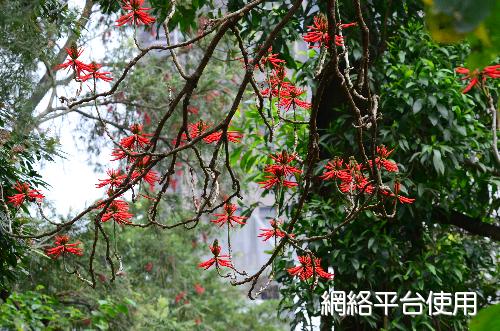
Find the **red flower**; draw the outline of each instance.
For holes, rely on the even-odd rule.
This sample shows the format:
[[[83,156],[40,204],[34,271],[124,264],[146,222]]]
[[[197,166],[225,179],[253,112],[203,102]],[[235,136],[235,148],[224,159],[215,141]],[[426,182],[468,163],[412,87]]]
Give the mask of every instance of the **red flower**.
[[[175,298],[175,303],[178,304],[181,300],[185,298],[186,294],[186,292],[182,291],[178,293]]]
[[[343,162],[343,160],[337,157],[336,156],[333,160],[328,162],[325,166],[326,171],[324,173],[320,178],[327,180],[331,179],[335,179],[337,178],[343,181],[351,181],[352,177],[348,170],[344,169]]]
[[[229,142],[238,143],[239,143],[243,135],[242,133],[235,131],[227,131],[226,137]],[[217,143],[222,137],[222,131],[218,131],[209,135],[202,139],[207,143]]]
[[[153,268],[153,264],[152,262],[148,262],[144,267],[144,270],[149,273],[150,272],[151,272]]]
[[[353,190],[362,191],[365,193],[370,194],[372,193],[374,189],[372,185],[368,182],[367,178],[361,173],[357,173],[352,176],[350,180],[343,180],[341,184],[339,186],[340,191],[344,193],[352,193]]]
[[[75,72],[78,77],[84,72],[82,71],[90,71],[90,70],[89,66],[78,60],[78,57],[83,53],[83,49],[78,49],[76,45],[72,45],[71,47],[65,49],[69,57],[69,59],[65,62],[56,66],[55,69],[57,70],[67,68],[72,68]]]
[[[198,283],[194,285],[195,292],[200,295],[201,295],[205,292],[205,288],[199,284]]]
[[[152,8],[143,8],[144,0],[123,0],[122,10],[129,12],[127,14],[123,15],[116,21],[118,26],[122,26],[130,22],[136,25],[145,24],[143,25],[148,25],[154,22],[156,20],[146,12]]]
[[[328,44],[331,38],[328,33],[328,23],[325,17],[321,15],[314,16],[313,26],[308,26],[308,32],[303,38],[305,42],[312,44],[308,47],[313,48],[323,46],[328,47]],[[334,43],[338,46],[342,46],[344,41],[343,37],[335,34],[334,39]],[[344,29],[358,24],[354,21],[353,23],[341,24],[338,25],[339,29]],[[319,45],[314,45],[317,43]]]
[[[207,123],[202,120],[199,121],[194,123],[189,123],[187,129],[189,136],[190,140],[191,140],[197,137],[202,134],[209,128],[209,124]],[[187,141],[188,137],[186,133],[182,133],[181,138],[182,141]],[[174,139],[172,144],[176,145],[176,140]]]
[[[278,228],[278,226],[282,224],[282,222],[276,222],[275,220],[271,220],[270,223],[271,227],[270,229],[266,228],[260,228],[259,230],[263,231],[257,236],[263,238],[263,242],[268,240],[272,237],[278,237],[282,238],[286,236],[286,233]],[[289,234],[290,237],[294,237],[294,234]]]
[[[152,134],[143,133],[143,125],[138,124],[134,124],[130,126],[130,128],[132,135],[121,139],[120,144],[122,147],[128,149],[141,147],[142,148],[146,147],[150,142],[149,138]]]
[[[281,96],[281,92],[286,90],[293,86],[290,82],[283,81],[286,77],[286,71],[284,67],[281,67],[274,69],[268,81],[269,87],[261,91],[261,94],[266,97],[268,97],[270,92],[271,92],[273,96]]]
[[[311,256],[307,255],[305,256],[299,256],[298,258],[301,265],[287,269],[288,273],[293,276],[297,276],[303,281],[304,281],[312,277],[315,272],[318,277],[328,279],[328,280],[333,279],[334,275],[324,271],[320,265],[320,259],[315,257],[314,262],[314,269],[310,257]]]
[[[354,26],[358,25],[357,24],[357,22],[350,22],[352,23],[340,24],[339,25],[340,29],[343,29],[348,28]]]
[[[100,80],[99,79],[104,81],[109,82],[113,80],[113,78],[108,76],[112,73],[108,72],[99,72],[99,71],[102,66],[103,65],[99,64],[92,62],[94,63],[92,63],[88,65],[88,69],[85,70],[89,72],[89,73],[85,75],[81,76],[78,77],[80,81],[84,82],[90,79],[96,80]]]
[[[214,257],[206,261],[199,264],[198,266],[199,268],[203,268],[206,270],[210,268],[214,264],[217,269],[220,267],[227,267],[232,269],[234,268],[230,260],[228,255],[219,255],[221,250],[221,248],[218,244],[218,240],[214,240],[213,246],[210,246],[210,249],[214,256]]]
[[[485,75],[486,76],[493,79],[497,78],[500,78],[500,65],[494,65],[492,66],[488,66],[484,68],[482,72],[483,74],[483,79],[486,79]]]
[[[397,181],[396,180],[394,187],[394,193],[397,197],[400,202],[404,204],[405,203],[411,204],[412,203],[416,200],[414,199],[402,196],[399,195],[400,187],[401,186],[399,182]]]
[[[46,253],[49,257],[51,255],[54,259],[58,258],[60,255],[68,253],[80,256],[84,255],[83,254],[83,249],[75,246],[82,244],[79,241],[75,243],[69,243],[70,237],[66,235],[62,235],[60,236],[56,236],[54,243],[55,247],[47,249]]]
[[[294,182],[285,179],[284,180],[285,176],[281,171],[275,171],[269,175],[265,176],[266,180],[261,182],[258,182],[258,184],[261,184],[263,189],[269,189],[275,186],[281,186],[289,188],[298,186],[298,183]]]
[[[142,175],[145,171],[151,160],[151,156],[146,156],[137,162],[137,163],[132,174],[132,180],[133,180]],[[159,180],[157,171],[152,170],[148,170],[147,172],[142,179],[143,180],[149,184],[152,190],[155,184],[158,180]]]
[[[118,200],[113,200],[103,215],[101,219],[102,222],[106,222],[111,219],[115,221],[116,223],[124,225],[133,223],[130,220],[134,215],[128,212],[129,206],[126,201]],[[99,207],[104,209],[104,204]]]
[[[281,185],[288,188],[297,186],[299,185],[295,182],[285,179],[296,173],[299,174],[303,171],[294,167],[289,165],[289,163],[296,159],[296,154],[289,154],[285,151],[281,152],[283,153],[269,156],[277,163],[271,165],[267,165],[264,170],[269,175],[265,176],[266,180],[258,183],[262,185],[262,188],[269,189],[276,185],[279,186]]]
[[[473,87],[482,81],[483,82],[488,78],[494,78],[492,79],[500,78],[500,65],[495,65],[491,66],[486,66],[481,72],[477,69],[471,72],[469,69],[462,67],[455,68],[455,72],[466,76],[461,79],[464,80],[470,80],[469,84],[463,89],[462,93],[466,93],[470,91]],[[482,78],[482,80],[479,79]]]
[[[105,186],[109,185],[112,187],[117,187],[121,185],[124,179],[126,179],[127,175],[122,173],[122,172],[119,168],[118,170],[108,169],[106,173],[108,174],[109,178],[105,179],[97,179],[101,182],[97,184],[94,185],[98,188],[101,188]]]
[[[308,30],[307,34],[303,36],[304,41],[313,44],[308,47],[312,48],[315,47],[319,47],[323,45],[327,46],[330,39],[328,33],[328,23],[325,17],[321,15],[318,15],[313,18],[313,26],[307,26]],[[316,42],[320,45],[315,46]]]
[[[383,145],[379,146],[377,146],[376,150],[378,157],[376,157],[375,162],[375,163],[380,170],[381,166],[383,166],[387,171],[392,172],[396,172],[398,171],[398,167],[396,163],[392,161],[387,160],[387,158],[391,155],[394,150],[394,149],[390,150],[390,151]],[[370,159],[369,162],[370,168],[372,165],[372,163]]]
[[[282,107],[287,111],[292,107],[294,109],[298,107],[305,109],[309,109],[311,106],[311,104],[302,100],[298,98],[307,91],[294,86],[288,86],[288,88],[282,91],[281,95],[282,97],[278,105]]]
[[[271,46],[268,50],[268,54],[265,56],[261,58],[261,64],[264,65],[268,63],[275,68],[278,68],[282,66],[286,61],[278,58],[279,54],[273,54],[272,52],[272,48]]]
[[[36,200],[41,201],[45,197],[37,190],[31,189],[29,183],[23,183],[17,182],[13,188],[19,193],[12,196],[8,197],[8,202],[18,208],[26,199],[31,202]]]
[[[296,159],[297,155],[295,153],[289,154],[285,150],[275,155],[270,155],[271,159],[272,159],[277,163],[270,165],[266,166],[265,170],[263,171],[273,173],[278,172],[283,173],[285,176],[292,175],[295,173],[300,174],[302,173],[302,170],[288,164]]]
[[[479,81],[479,72],[477,69],[470,73],[470,70],[466,68],[462,67],[459,67],[455,69],[456,72],[460,74],[467,75],[461,80],[471,79],[469,83],[462,91],[464,94],[470,91]]]
[[[233,228],[233,222],[241,225],[245,225],[245,224],[244,220],[248,218],[247,217],[239,216],[234,215],[234,213],[237,209],[237,206],[228,202],[228,203],[225,204],[224,209],[225,213],[223,214],[213,214],[219,218],[210,221],[217,224],[219,224],[220,227],[227,223],[229,225]]]

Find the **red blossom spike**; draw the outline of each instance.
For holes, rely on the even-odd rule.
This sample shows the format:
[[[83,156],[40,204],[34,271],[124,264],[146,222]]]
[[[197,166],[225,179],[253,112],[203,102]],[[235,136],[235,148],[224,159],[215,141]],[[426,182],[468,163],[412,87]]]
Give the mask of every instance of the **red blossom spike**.
[[[328,161],[328,162],[325,166],[325,170],[326,170],[320,178],[327,180],[332,179],[340,179],[340,180],[349,182],[353,179],[349,171],[344,168],[343,160],[337,157],[335,157],[332,161]]]
[[[112,219],[114,221],[119,224],[125,225],[133,223],[130,220],[134,215],[128,212],[129,206],[127,202],[122,200],[115,200],[111,202],[111,203],[104,214],[102,216],[101,221],[106,222]],[[104,203],[98,207],[100,208],[104,208]]]
[[[66,235],[62,235],[60,236],[56,236],[54,243],[55,247],[49,248],[46,252],[47,256],[50,256],[55,259],[62,255],[71,254],[79,256],[83,256],[83,248],[78,247],[82,242],[69,243],[70,237]]]
[[[278,58],[279,54],[275,53],[274,55],[272,52],[272,48],[271,46],[268,50],[268,54],[265,56],[261,58],[261,64],[264,65],[269,64],[273,67],[275,68],[279,68],[287,61]]]
[[[386,159],[393,153],[394,149],[390,150],[386,150],[388,149],[384,145],[378,146],[377,145],[376,151],[377,155],[378,155],[375,160],[375,163],[379,169],[383,166],[387,171],[392,172],[398,172],[398,167],[396,163]],[[372,162],[371,160],[367,161],[369,162],[370,167],[372,167]]]
[[[294,86],[290,85],[287,89],[282,91],[281,94],[282,97],[278,105],[284,108],[286,112],[291,108],[296,109],[294,108],[298,107],[305,109],[310,109],[311,104],[300,99],[299,97],[305,93],[306,91]]]
[[[234,226],[233,222],[241,225],[245,225],[245,224],[244,220],[248,218],[246,217],[233,215],[237,209],[237,206],[228,202],[224,205],[224,209],[225,213],[223,214],[215,214],[213,215],[217,217],[217,219],[211,220],[212,223],[219,224],[220,227],[226,224],[230,225],[231,227],[235,227]]]
[[[404,204],[410,204],[414,202],[415,200],[416,199],[406,197],[399,195],[400,188],[401,184],[397,181],[396,180],[394,187],[394,192],[393,196],[395,195],[400,202]]]
[[[69,58],[63,63],[56,66],[55,69],[56,70],[68,68],[66,69],[73,69],[77,77],[81,76],[84,71],[90,71],[89,65],[85,64],[78,59],[84,51],[83,49],[78,49],[76,45],[72,45],[71,47],[65,49],[66,53],[67,53]]]
[[[215,265],[217,269],[220,267],[225,267],[229,268],[234,269],[234,268],[230,260],[228,255],[220,255],[221,248],[218,244],[218,240],[215,240],[212,246],[209,246],[210,249],[214,256],[214,257],[206,261],[199,264],[198,263],[198,268],[203,268],[206,270],[210,268],[211,266]]]
[[[322,45],[327,46],[330,39],[328,32],[328,23],[326,19],[323,15],[318,15],[313,18],[313,25],[307,27],[308,31],[306,35],[304,35],[303,40],[308,43],[313,44],[308,47],[312,48],[315,47],[319,47]],[[317,46],[314,44],[318,44]]]
[[[294,174],[301,174],[302,170],[299,169],[288,164],[297,158],[295,154],[288,154],[284,150],[281,154],[271,155],[271,158],[277,162],[271,165],[267,165],[264,169],[264,171],[269,174],[265,176],[266,180],[258,183],[265,189],[269,189],[275,186],[281,186],[289,188],[293,187],[298,186],[298,183],[286,179]]]
[[[483,82],[488,78],[497,79],[495,78],[500,78],[500,65],[494,65],[492,66],[488,66],[479,71],[479,69],[476,69],[471,72],[469,69],[462,67],[457,67],[455,70],[456,73],[466,76],[460,80],[470,80],[467,86],[463,89],[462,93],[466,93],[470,91],[473,87]]]
[[[142,179],[150,185],[150,189],[153,189],[155,184],[159,181],[159,177],[157,172],[153,170],[149,169],[145,174],[146,167],[147,168],[151,161],[151,157],[150,156],[146,156],[144,157],[138,161],[132,173],[132,180],[133,180],[139,177],[145,173]]]
[[[130,126],[130,128],[132,135],[121,139],[120,144],[123,148],[127,149],[136,148],[144,148],[149,145],[150,141],[148,137],[152,136],[152,134],[143,133],[143,125],[138,124],[134,124]]]
[[[298,258],[301,265],[287,269],[288,273],[293,276],[297,276],[303,281],[307,280],[313,276],[315,272],[318,277],[330,280],[334,278],[334,274],[331,274],[325,271],[320,265],[321,260],[318,258],[314,258],[314,268],[309,255],[304,256],[299,256]]]
[[[94,63],[89,64],[88,67],[88,74],[79,76],[78,79],[82,82],[84,82],[90,79],[92,79],[96,81],[98,80],[102,80],[108,82],[112,81],[113,77],[107,76],[112,74],[109,72],[103,72],[99,71],[103,65],[92,62]]]
[[[318,15],[314,17],[313,25],[308,27],[308,32],[303,38],[304,41],[310,43],[310,48],[321,47],[321,46],[328,47],[331,37],[328,32],[328,23],[326,18],[322,15]],[[343,37],[339,35],[335,35],[333,40],[336,46],[343,46],[344,41]],[[353,23],[341,24],[337,25],[339,29],[344,29],[358,24],[354,22]]]
[[[118,26],[122,26],[126,24],[131,23],[135,25],[139,25],[141,24],[148,25],[154,23],[155,19],[146,12],[152,8],[142,7],[144,3],[144,0],[124,0],[122,5],[122,9],[128,13],[121,16],[116,22]]]
[[[286,233],[278,228],[278,226],[282,224],[282,222],[274,220],[270,221],[271,228],[260,228],[259,230],[263,232],[257,236],[263,238],[263,242],[268,240],[272,237],[276,237],[284,238],[286,235]],[[293,238],[296,235],[292,234],[288,235]]]
[[[31,189],[29,183],[24,183],[16,182],[13,188],[20,193],[7,197],[9,203],[17,207],[23,204],[26,199],[30,202],[33,202],[37,200],[40,201],[44,199],[44,195],[41,194],[39,190]]]
[[[241,139],[243,136],[243,134],[239,132],[235,131],[227,131],[227,135],[226,136],[228,141],[234,143],[240,143]],[[204,138],[203,137],[203,141],[210,144],[211,143],[217,143],[222,137],[222,131],[218,131],[216,132],[211,134]]]
[[[125,180],[127,176],[127,175],[122,173],[121,169],[116,170],[112,169],[108,169],[106,173],[109,177],[110,178],[102,179],[97,179],[101,182],[97,184],[94,185],[98,188],[101,188],[105,186],[110,185],[110,187],[117,187],[121,185],[124,179]]]
[[[359,173],[351,177],[351,180],[347,181],[342,181],[342,182],[339,186],[340,191],[344,193],[351,193],[355,190],[359,192],[363,192],[369,194],[373,193],[374,189],[373,185],[369,184],[368,180],[363,174]]]

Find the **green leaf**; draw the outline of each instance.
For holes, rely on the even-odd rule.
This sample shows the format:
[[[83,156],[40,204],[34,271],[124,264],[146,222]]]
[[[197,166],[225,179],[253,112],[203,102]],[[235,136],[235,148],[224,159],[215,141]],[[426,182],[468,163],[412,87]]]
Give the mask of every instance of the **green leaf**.
[[[444,174],[445,169],[441,157],[441,153],[439,150],[435,149],[433,151],[433,163],[434,167],[439,174]]]
[[[412,110],[413,108],[413,113],[416,114],[421,111],[423,104],[423,100],[421,99],[417,99],[413,104]]]
[[[472,318],[469,324],[470,331],[487,331],[500,330],[500,304],[496,304],[480,310],[476,316]]]

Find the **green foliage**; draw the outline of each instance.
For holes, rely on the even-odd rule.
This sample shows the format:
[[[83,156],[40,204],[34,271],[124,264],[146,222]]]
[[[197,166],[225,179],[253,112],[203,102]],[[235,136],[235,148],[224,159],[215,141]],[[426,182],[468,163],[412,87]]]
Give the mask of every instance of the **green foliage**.
[[[495,330],[500,329],[500,318],[499,320],[500,312],[500,304],[495,304],[479,311],[475,317],[471,319],[469,326],[471,331],[484,331]]]
[[[30,136],[26,136],[22,137],[4,129],[0,129],[0,186],[3,200],[16,193],[13,189],[14,184],[18,181],[28,183],[34,188],[46,187],[47,185],[43,180],[36,170],[36,163],[42,160],[51,160],[52,154],[55,154],[55,143],[51,140],[44,137]],[[2,200],[0,213],[0,290],[5,290],[16,278],[23,269],[28,247],[26,241],[17,239],[7,235],[6,232],[11,228],[14,233],[19,233],[21,226],[28,230],[30,225],[26,224],[26,219],[23,213],[29,212],[26,206],[22,206],[20,212],[16,214],[14,208],[10,207],[5,208],[4,202]],[[7,211],[15,217],[7,216]],[[1,118],[0,125],[3,125]]]
[[[5,302],[0,304],[0,327],[13,330],[58,330],[71,328],[73,323],[82,319],[83,313],[74,307],[62,304],[57,299],[42,292],[44,286],[38,286],[35,291],[28,291],[21,293],[13,293]]]
[[[56,0],[38,0],[34,1],[25,0],[21,1],[1,1],[0,6],[0,61],[3,65],[0,68],[0,115],[13,121],[27,121],[34,105],[29,105],[29,100],[35,84],[37,67],[39,63],[45,63],[50,67],[55,55],[55,46],[58,39],[70,31],[76,32],[74,24],[76,17],[76,13],[68,9],[66,4]],[[23,118],[15,117],[23,107],[29,108],[30,113],[25,113]]]
[[[415,204],[398,207],[395,220],[381,220],[368,211],[346,226],[332,239],[307,245],[321,259],[323,266],[333,266],[336,276],[333,284],[337,290],[351,290],[396,291],[401,297],[409,290],[426,296],[431,290],[448,292],[471,291],[478,293],[480,305],[488,305],[488,298],[495,297],[495,282],[498,269],[491,254],[499,247],[490,241],[471,237],[436,222],[434,209],[455,210],[489,222],[494,220],[494,210],[498,210],[498,197],[491,193],[498,191],[494,160],[491,151],[491,135],[488,122],[489,117],[477,91],[471,96],[462,94],[463,85],[452,70],[465,59],[468,49],[465,45],[441,46],[430,39],[420,23],[410,23],[389,40],[386,52],[372,68],[372,84],[380,95],[380,108],[383,115],[378,143],[395,149],[393,156],[400,168],[400,180],[409,196],[416,197]],[[409,318],[396,309],[386,321],[376,309],[371,317],[345,318],[337,321],[342,329],[357,328],[393,330],[433,330],[438,322],[441,329],[466,330],[467,318],[460,315],[434,319],[425,315]],[[294,234],[312,236],[325,234],[340,224],[346,211],[338,204],[342,197],[333,185],[326,184],[307,204],[303,217],[294,227]],[[314,290],[311,285],[290,277],[285,271],[277,274],[279,282],[283,282],[281,310],[297,312],[291,325],[308,325],[310,316],[318,316],[320,311],[320,296],[328,287],[321,281]],[[322,135],[322,147],[331,157],[357,155],[355,131],[351,125],[353,118],[345,109],[332,109],[330,129]],[[285,253],[275,266],[275,270],[285,270],[294,264],[291,253]]]

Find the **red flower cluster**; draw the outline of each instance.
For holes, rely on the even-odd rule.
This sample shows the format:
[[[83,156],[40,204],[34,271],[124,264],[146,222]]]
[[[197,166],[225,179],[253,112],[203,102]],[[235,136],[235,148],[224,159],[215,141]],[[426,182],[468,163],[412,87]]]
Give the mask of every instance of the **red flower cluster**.
[[[371,185],[363,171],[365,170],[362,164],[358,164],[355,159],[351,159],[348,164],[338,157],[336,157],[325,165],[325,170],[321,178],[325,180],[340,180],[339,188],[341,192],[351,194],[355,191],[369,194],[373,193],[374,189],[373,185]],[[398,165],[393,161],[386,159],[393,153],[394,149],[388,150],[385,146],[381,145],[376,148],[377,157],[375,159],[375,163],[378,169],[384,169],[389,172],[398,172]],[[390,192],[389,190],[381,189],[380,192],[383,195],[392,197],[396,196],[401,203],[412,203],[416,199],[413,199],[398,195],[399,189],[399,183],[396,183],[394,193]],[[369,166],[372,167],[372,161],[369,159]]]
[[[375,160],[375,163],[379,169],[383,166],[387,171],[392,172],[398,172],[398,167],[396,163],[392,161],[387,160],[387,158],[391,155],[394,150],[394,149],[390,150],[390,151],[383,145],[379,146],[377,146],[376,150],[377,156]],[[370,159],[369,162],[370,167],[372,166],[372,162]]]
[[[111,188],[115,188],[121,185],[124,179],[125,180],[127,176],[127,175],[122,173],[122,172],[119,168],[118,170],[108,169],[106,173],[110,177],[106,179],[97,179],[101,182],[96,184],[95,183],[96,188],[101,188],[105,186],[110,185]]]
[[[261,60],[261,64],[265,66],[267,64],[269,64],[276,69],[279,69],[286,61],[278,58],[279,54],[275,53],[274,55],[272,52],[272,48],[271,46],[268,50],[268,54],[267,55],[262,57]]]
[[[225,267],[233,269],[234,268],[230,260],[228,255],[220,255],[221,249],[221,248],[218,244],[218,240],[215,240],[212,246],[209,247],[214,256],[214,257],[206,261],[199,264],[198,266],[199,268],[203,268],[206,270],[208,269],[215,264],[215,266],[218,270],[219,267]]]
[[[289,87],[294,86],[289,82],[285,81],[286,75],[286,71],[284,67],[280,67],[275,69],[274,68],[269,80],[268,84],[271,86],[261,91],[261,94],[266,97],[270,97],[269,93],[272,93],[272,96],[280,97],[282,93],[280,92],[288,90]]]
[[[270,222],[271,228],[261,228],[259,229],[263,232],[258,235],[258,237],[263,237],[263,241],[267,241],[268,240],[272,237],[278,237],[283,238],[287,235],[286,234],[285,232],[279,229],[279,227],[282,223],[282,222],[271,220]],[[296,235],[292,234],[289,234],[290,237],[294,237]]]
[[[188,128],[189,138],[193,139],[201,135],[210,129],[210,124],[201,120],[197,122],[188,124]],[[223,135],[223,130],[217,131],[203,138],[203,141],[208,144],[215,143],[219,142]],[[235,131],[231,131],[227,130],[226,137],[229,142],[239,143],[244,135],[239,132]],[[181,141],[188,141],[188,137],[184,132],[181,136]],[[176,143],[175,139],[173,142],[174,146]]]
[[[312,26],[308,26],[308,31],[306,35],[304,35],[303,40],[308,43],[310,43],[310,48],[320,47],[323,46],[328,47],[331,38],[328,32],[328,23],[325,17],[321,15],[318,15],[314,17]],[[333,39],[334,43],[338,46],[342,46],[344,41],[342,36],[335,35]],[[354,26],[358,23],[352,22],[354,23],[342,24],[338,25],[339,29],[343,29]]]
[[[71,254],[79,256],[83,256],[83,249],[75,246],[81,245],[81,242],[69,243],[70,237],[66,235],[62,235],[60,236],[56,236],[54,243],[55,247],[47,249],[46,254],[51,257],[55,259],[59,257],[60,255],[65,254]]]
[[[232,226],[230,227],[234,227],[233,222],[241,225],[245,225],[245,224],[244,220],[248,218],[247,217],[239,216],[234,215],[234,213],[237,209],[237,206],[228,202],[228,203],[225,204],[224,209],[225,213],[223,214],[215,214],[213,215],[219,218],[210,221],[216,224],[217,224],[221,227],[225,224]]]
[[[122,26],[128,23],[133,23],[134,25],[138,25],[142,24],[147,25],[152,24],[156,20],[146,12],[152,8],[142,7],[144,3],[144,0],[123,0],[122,10],[129,12],[123,15],[116,21],[118,26]]]
[[[68,68],[68,69],[71,68],[75,72],[78,77],[85,71],[89,71],[89,69],[88,65],[84,63],[77,59],[80,57],[84,50],[83,49],[79,49],[74,45],[68,48],[64,48],[69,57],[69,59],[65,62],[55,67],[56,70]]]
[[[306,91],[292,85],[290,85],[285,89],[281,93],[282,98],[280,100],[278,105],[282,107],[287,111],[291,108],[295,110],[297,106],[304,109],[310,109],[311,104],[300,99],[299,97],[305,93]]]
[[[101,80],[109,82],[113,80],[113,78],[109,76],[108,75],[112,74],[109,72],[101,72],[99,71],[102,66],[103,65],[99,64],[92,62],[92,63],[88,65],[88,73],[79,77],[79,80],[83,82],[88,81],[86,80],[92,79],[96,81],[100,79]]]
[[[132,135],[121,139],[120,144],[123,148],[128,149],[137,149],[144,148],[151,143],[150,142],[149,138],[153,134],[147,134],[143,132],[143,125],[137,124],[131,124],[130,129]]]
[[[101,80],[109,82],[114,79],[108,75],[112,74],[109,72],[104,72],[98,71],[101,69],[102,65],[93,62],[89,64],[86,64],[77,59],[82,55],[84,49],[78,49],[76,45],[72,45],[71,47],[65,49],[69,57],[67,61],[55,67],[56,70],[67,68],[72,68],[76,75],[75,79],[80,82],[84,82],[90,79]]]
[[[352,158],[349,163],[345,163],[342,159],[335,157],[333,160],[328,162],[325,166],[326,171],[319,177],[326,180],[333,179],[339,179],[341,182],[339,186],[340,191],[344,193],[351,193],[356,190],[356,191],[360,192],[362,191],[369,194],[374,191],[373,185],[369,184],[368,180],[362,171],[363,169],[363,165],[359,164]]]
[[[313,276],[315,272],[318,277],[323,278],[330,280],[334,278],[334,274],[331,274],[323,270],[320,264],[321,260],[318,258],[314,258],[314,269],[313,264],[309,255],[304,256],[299,256],[298,258],[301,265],[297,266],[287,269],[288,273],[293,276],[297,276],[303,281],[307,280]]]
[[[463,89],[462,93],[467,93],[475,86],[479,83],[484,83],[487,78],[495,79],[496,78],[500,78],[500,65],[495,65],[491,66],[486,66],[481,72],[477,69],[471,72],[469,69],[463,67],[459,67],[454,70],[459,74],[466,75],[462,80],[470,80],[469,84]]]
[[[37,200],[40,201],[44,199],[44,195],[41,194],[39,190],[31,189],[29,183],[24,183],[16,182],[13,188],[19,193],[15,194],[11,196],[7,197],[9,203],[17,207],[23,204],[25,200],[32,202]]]
[[[156,171],[152,170],[146,170],[149,165],[151,161],[151,157],[150,156],[146,156],[139,159],[136,163],[136,165],[133,172],[132,173],[132,180],[133,180],[139,177],[143,174],[145,173],[145,174],[142,178],[142,180],[150,185],[150,189],[152,190],[155,184],[159,179],[158,174]]]
[[[293,85],[292,83],[285,81],[286,76],[286,72],[284,67],[280,66],[273,70],[268,82],[267,82],[269,86],[261,91],[261,94],[266,97],[274,96],[279,98],[278,106],[283,107],[287,112],[290,108],[295,109],[297,107],[305,109],[310,109],[311,104],[307,102],[300,99],[300,98],[306,91]]]
[[[103,215],[101,219],[102,222],[106,222],[111,219],[119,224],[125,225],[133,223],[130,220],[132,217],[134,215],[128,212],[129,206],[127,202],[122,200],[113,200]],[[100,208],[104,208],[105,204],[101,204]]]
[[[264,170],[264,171],[269,174],[265,176],[266,180],[258,183],[262,185],[262,188],[269,189],[275,186],[281,186],[290,188],[299,185],[295,182],[285,179],[295,174],[301,174],[303,171],[289,164],[296,159],[296,154],[288,154],[285,150],[280,153],[275,155],[269,155],[275,162],[275,164],[267,165]]]

